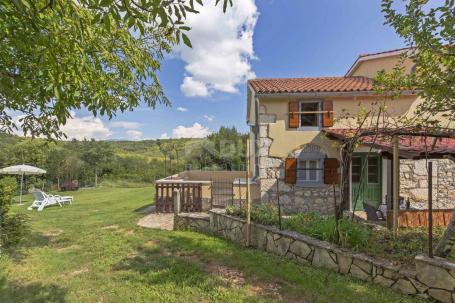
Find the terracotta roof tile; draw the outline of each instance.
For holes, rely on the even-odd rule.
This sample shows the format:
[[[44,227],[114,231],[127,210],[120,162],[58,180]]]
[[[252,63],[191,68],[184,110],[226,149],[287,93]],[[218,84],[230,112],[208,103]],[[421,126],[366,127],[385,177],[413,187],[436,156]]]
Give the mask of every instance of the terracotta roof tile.
[[[433,142],[434,138],[433,137],[402,135],[399,142],[400,156],[407,158],[423,158],[427,151],[430,156],[435,156],[449,154],[455,155],[455,138],[438,138]],[[385,152],[392,153],[392,145],[390,136],[384,135],[380,135],[378,136],[366,136],[361,138],[360,140],[363,144],[370,145]],[[352,137],[356,130],[352,129],[324,129],[324,132],[332,138],[340,140]]]
[[[365,77],[318,77],[316,78],[279,78],[257,79],[249,80],[248,83],[256,93],[261,94],[288,93],[328,92],[352,92],[373,91],[373,80]]]

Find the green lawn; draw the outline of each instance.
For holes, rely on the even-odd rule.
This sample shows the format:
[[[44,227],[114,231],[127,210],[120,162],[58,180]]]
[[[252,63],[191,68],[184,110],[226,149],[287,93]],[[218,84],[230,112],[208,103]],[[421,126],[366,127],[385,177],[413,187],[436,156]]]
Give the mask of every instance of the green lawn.
[[[203,302],[418,302],[388,290],[330,272],[300,265],[262,252],[242,248],[217,238],[190,232],[170,232],[146,229],[136,226],[136,222],[142,215],[139,210],[153,200],[153,188],[103,188],[74,192],[75,203],[71,206],[46,208],[42,213],[26,211],[26,205],[12,207],[16,211],[29,213],[32,233],[25,241],[23,249],[16,255],[0,257],[0,302]]]

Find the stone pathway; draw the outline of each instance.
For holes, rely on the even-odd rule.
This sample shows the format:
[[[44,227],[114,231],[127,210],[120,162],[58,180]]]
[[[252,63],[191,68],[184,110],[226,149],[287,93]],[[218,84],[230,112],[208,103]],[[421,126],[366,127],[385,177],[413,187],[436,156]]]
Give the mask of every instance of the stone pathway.
[[[164,230],[169,230],[169,231],[173,230],[174,222],[174,214],[172,213],[155,213],[153,212],[140,219],[137,224],[140,226],[147,228],[159,229]]]

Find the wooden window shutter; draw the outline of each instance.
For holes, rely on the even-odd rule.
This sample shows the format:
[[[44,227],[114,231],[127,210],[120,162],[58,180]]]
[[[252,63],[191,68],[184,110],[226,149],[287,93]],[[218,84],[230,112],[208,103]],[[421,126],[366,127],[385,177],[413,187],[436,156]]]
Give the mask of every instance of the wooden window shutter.
[[[338,159],[334,158],[326,158],[324,161],[324,183],[327,184],[339,184],[338,169],[339,164]]]
[[[285,183],[290,184],[295,184],[297,179],[297,159],[295,158],[287,158],[285,161]]]
[[[290,101],[289,104],[289,128],[298,128],[299,126],[299,114],[292,113],[295,112],[299,112],[299,102],[297,101]]]
[[[333,103],[333,101],[331,100],[324,100],[323,103],[323,112],[328,111],[327,113],[323,113],[322,116],[322,126],[325,127],[332,127],[334,123]]]

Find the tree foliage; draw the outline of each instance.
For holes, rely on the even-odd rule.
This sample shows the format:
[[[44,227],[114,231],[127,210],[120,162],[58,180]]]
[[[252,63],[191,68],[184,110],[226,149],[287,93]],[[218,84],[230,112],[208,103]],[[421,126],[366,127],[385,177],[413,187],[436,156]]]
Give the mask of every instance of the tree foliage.
[[[12,177],[5,177],[0,180],[0,253],[4,250],[15,246],[21,241],[27,231],[27,227],[25,223],[25,216],[18,214],[13,215],[9,213],[13,197],[16,193],[17,187],[16,179]]]
[[[245,169],[245,141],[247,136],[240,133],[234,128],[221,127],[219,131],[204,139],[189,139],[185,138],[177,139],[132,141],[96,141],[92,140],[52,141],[37,138],[33,139],[0,134],[0,167],[24,163],[45,169],[47,173],[41,176],[26,176],[25,181],[25,189],[33,185],[38,188],[42,187],[55,189],[57,185],[77,180],[81,186],[95,186],[95,180],[133,183],[152,182],[163,177],[180,172],[191,166],[194,169],[223,169],[234,170]]]
[[[435,114],[441,114],[453,120],[455,115],[455,0],[447,0],[434,2],[426,0],[407,0],[403,11],[396,8],[398,0],[382,0],[382,10],[386,19],[386,23],[392,26],[400,36],[404,38],[410,49],[406,56],[414,61],[416,65],[412,72],[406,76],[401,67],[397,67],[392,73],[381,73],[378,78],[379,82],[391,91],[406,87],[413,87],[419,90],[424,101],[418,108],[417,116],[424,122],[438,124]]]
[[[105,115],[110,118],[119,111],[132,110],[142,102],[152,107],[159,103],[169,105],[169,101],[164,94],[157,75],[163,55],[171,51],[173,45],[182,41],[187,45],[192,46],[185,32],[191,29],[185,25],[186,15],[197,13],[197,4],[202,5],[202,0],[123,0],[82,0],[78,1],[56,0],[0,0],[0,130],[10,132],[19,127],[25,133],[34,136],[60,137],[64,135],[59,128],[64,125],[74,109],[86,108],[94,115]],[[18,122],[13,119],[11,112],[21,113]],[[232,4],[232,0],[223,0],[223,9]]]
[[[223,168],[229,170],[240,170],[242,165],[245,165],[246,159],[245,160],[246,150],[246,141],[249,135],[243,135],[237,131],[236,127],[221,127],[218,132],[212,134],[208,136],[208,140],[214,147],[215,153],[211,156],[214,163]]]

